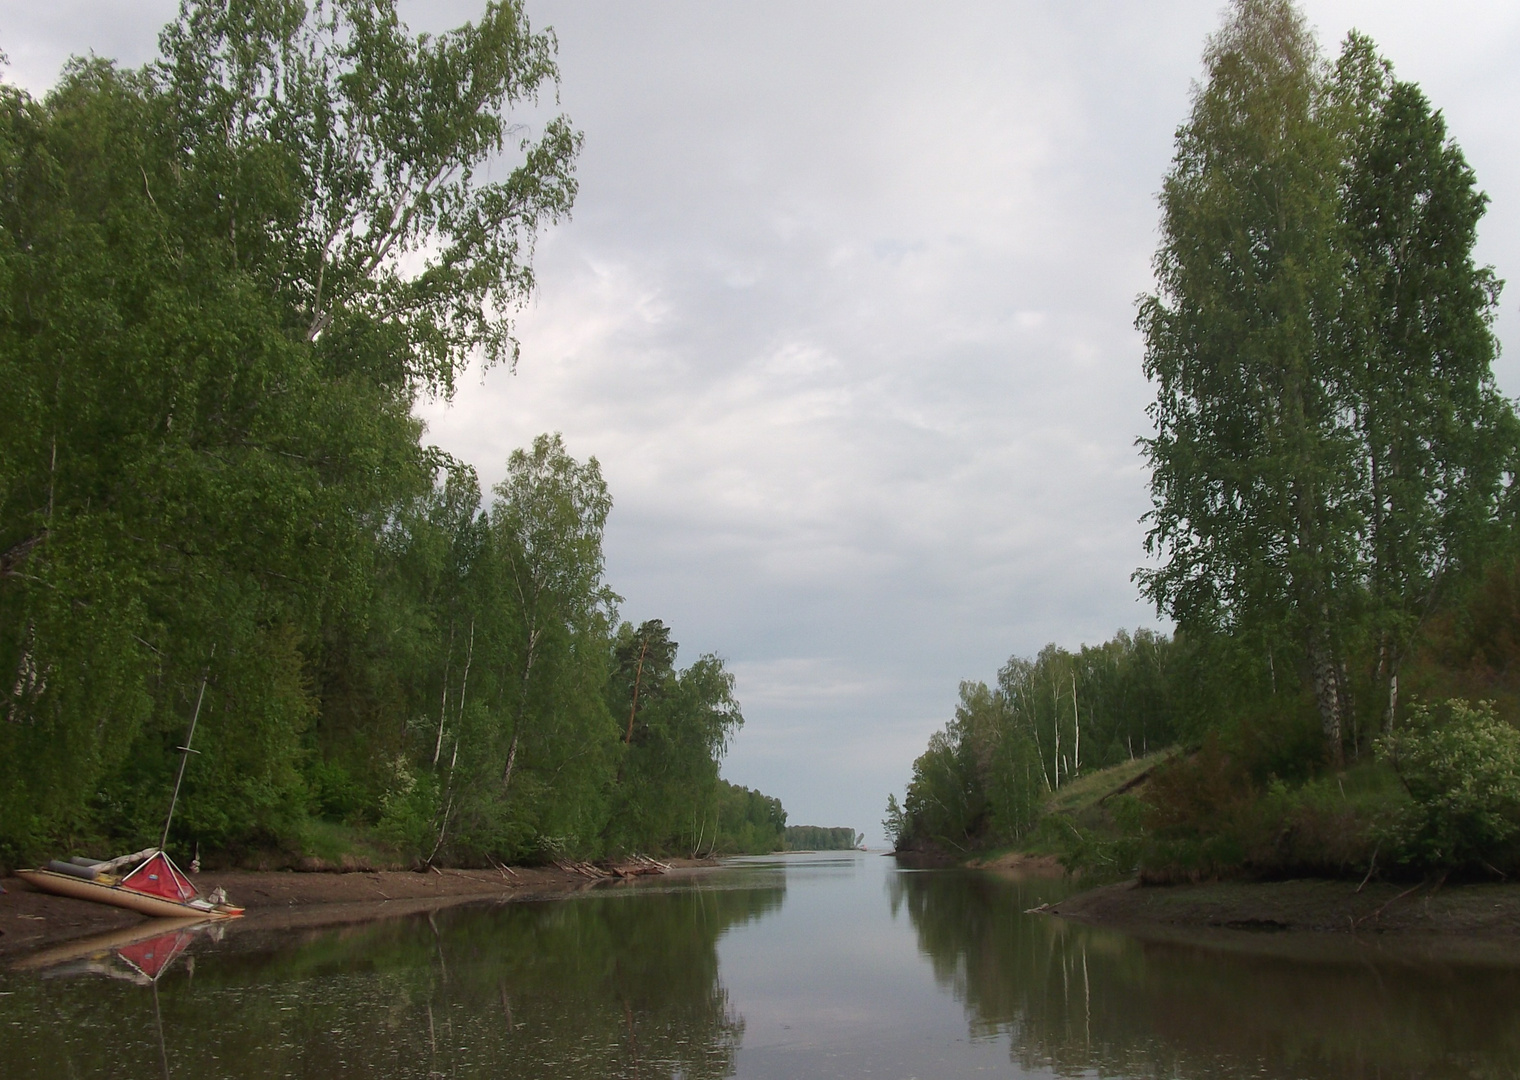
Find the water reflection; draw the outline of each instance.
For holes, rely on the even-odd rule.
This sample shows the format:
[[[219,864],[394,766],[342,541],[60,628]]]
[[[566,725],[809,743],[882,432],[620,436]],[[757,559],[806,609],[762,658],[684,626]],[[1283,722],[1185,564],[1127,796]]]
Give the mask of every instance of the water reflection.
[[[450,909],[433,915],[303,935],[231,934],[218,948],[193,951],[172,969],[161,964],[150,994],[126,983],[98,978],[38,978],[12,973],[0,978],[0,1060],[8,1077],[135,1075],[300,1077],[421,1076],[710,1078],[731,1075],[744,1026],[718,976],[716,944],[723,932],[780,908],[785,896],[783,879],[773,877],[740,887],[630,889],[553,903]],[[164,1037],[162,1050],[157,1035],[159,1009]]]
[[[1492,1077],[1520,1075],[1520,969],[1399,960],[1344,939],[1334,960],[1316,940],[1304,956],[1153,943],[1024,911],[1068,892],[1065,883],[943,871],[899,874],[887,859],[849,854],[746,861],[705,875],[657,880],[558,902],[467,908],[334,930],[277,933],[251,924],[229,927],[221,941],[205,929],[150,927],[34,958],[44,969],[0,972],[0,1077],[172,1076],[177,1077],[627,1077],[631,1078],[952,1077],[1038,1074],[1144,1077]]]
[[[963,1004],[973,1035],[1008,1038],[1011,1058],[1025,1069],[1140,1077],[1512,1077],[1520,1074],[1520,973],[1510,967],[1457,966],[1392,958],[1374,949],[1336,961],[1312,962],[1271,955],[1270,939],[1253,955],[1194,945],[1143,943],[1117,933],[1022,913],[1029,908],[1060,897],[1059,882],[1011,881],[981,874],[934,872],[895,874],[887,882],[893,911],[905,908],[937,981]]]

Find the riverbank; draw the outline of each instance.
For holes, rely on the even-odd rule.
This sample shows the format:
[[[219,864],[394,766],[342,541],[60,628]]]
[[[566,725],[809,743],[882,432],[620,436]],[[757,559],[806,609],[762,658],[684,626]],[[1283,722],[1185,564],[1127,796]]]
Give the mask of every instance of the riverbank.
[[[235,924],[241,929],[282,930],[358,923],[475,902],[516,902],[559,898],[621,881],[613,877],[593,877],[583,868],[549,866],[475,870],[312,872],[235,870],[203,873],[193,880],[204,894],[220,886],[247,914]],[[16,877],[0,879],[6,891],[0,898],[0,958],[15,958],[50,946],[148,924],[149,920],[125,909],[44,893]],[[669,873],[682,876],[713,864],[702,860],[675,860]]]
[[[1111,927],[1143,939],[1260,950],[1272,939],[1268,951],[1327,958],[1371,945],[1451,960],[1520,963],[1520,884],[1420,885],[1370,883],[1363,887],[1352,881],[1305,879],[1271,882],[1230,882],[1143,887],[1130,881],[1088,890],[1043,909],[1045,913],[1074,921]]]

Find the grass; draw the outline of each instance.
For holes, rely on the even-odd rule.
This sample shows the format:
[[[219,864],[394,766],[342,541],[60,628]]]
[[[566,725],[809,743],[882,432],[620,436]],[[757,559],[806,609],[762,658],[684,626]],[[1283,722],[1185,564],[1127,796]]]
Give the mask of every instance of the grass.
[[[303,827],[300,840],[302,852],[305,857],[331,868],[388,868],[401,865],[396,851],[375,838],[372,829],[319,820],[308,821]]]
[[[1086,879],[1102,880],[1130,872],[1126,862],[1133,854],[1120,848],[1132,840],[1136,800],[1134,792],[1154,768],[1173,757],[1178,750],[1170,748],[1083,775],[1046,796],[1038,824],[1017,842],[975,853],[978,862],[989,862],[1013,853],[1035,856],[1055,856],[1071,869],[1081,865]],[[1102,868],[1113,863],[1112,874]]]
[[[1046,798],[1045,815],[1064,816],[1077,820],[1104,816],[1103,804],[1127,785],[1174,755],[1176,748],[1169,748],[1104,769],[1084,775],[1064,785]]]

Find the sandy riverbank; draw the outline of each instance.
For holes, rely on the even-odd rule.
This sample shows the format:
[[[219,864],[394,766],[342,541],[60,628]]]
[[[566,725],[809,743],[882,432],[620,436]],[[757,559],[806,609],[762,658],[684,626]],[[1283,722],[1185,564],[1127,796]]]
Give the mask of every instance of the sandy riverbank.
[[[193,879],[204,894],[220,885],[247,912],[238,926],[265,930],[339,925],[432,910],[463,903],[541,900],[567,896],[592,888],[618,884],[615,878],[592,878],[574,870],[550,866],[498,870],[384,871],[340,873],[327,872],[255,871],[206,872]],[[16,877],[0,879],[6,893],[0,896],[0,957],[12,958],[77,939],[125,930],[149,922],[140,915],[119,908],[43,893]],[[708,864],[684,860],[673,867],[671,874],[689,874]]]

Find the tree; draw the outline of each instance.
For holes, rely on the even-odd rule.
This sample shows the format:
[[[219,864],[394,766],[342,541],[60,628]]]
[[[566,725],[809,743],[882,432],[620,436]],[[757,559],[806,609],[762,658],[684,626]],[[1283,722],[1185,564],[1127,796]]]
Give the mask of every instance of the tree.
[[[612,504],[596,458],[576,462],[558,434],[538,436],[530,449],[513,451],[506,478],[494,488],[496,499],[490,513],[490,545],[483,567],[482,644],[493,682],[493,775],[480,778],[480,787],[507,806],[509,817],[528,826],[526,837],[556,836],[576,846],[592,844],[603,825],[617,734],[617,719],[609,713],[602,694],[607,676],[607,647],[619,598],[605,585],[602,534]]]
[[[1161,566],[1138,573],[1147,596],[1189,630],[1259,635],[1269,649],[1284,637],[1297,642],[1309,666],[1327,743],[1338,755],[1344,706],[1342,584],[1354,575],[1354,446],[1338,424],[1337,379],[1324,338],[1338,308],[1340,271],[1335,244],[1337,145],[1323,118],[1326,102],[1324,71],[1310,32],[1288,0],[1239,0],[1204,54],[1208,80],[1195,94],[1191,118],[1178,132],[1177,153],[1163,189],[1162,243],[1155,258],[1158,292],[1142,301],[1137,322],[1146,340],[1145,372],[1158,388],[1150,413],[1157,434],[1141,442],[1153,476],[1147,552],[1162,556]]]
[[[659,619],[645,621],[636,630],[630,625],[623,626],[615,647],[614,668],[609,684],[609,705],[620,715],[626,706],[627,723],[623,739],[625,745],[632,744],[641,707],[647,707],[667,694],[674,681],[678,644],[670,639],[670,629]]]
[[[1296,657],[1313,692],[1330,760],[1341,762],[1347,721],[1355,717],[1349,664],[1368,636],[1376,641],[1376,666],[1391,716],[1400,657],[1453,570],[1479,549],[1494,519],[1515,443],[1515,418],[1493,386],[1491,321],[1498,288],[1491,272],[1474,266],[1470,252],[1484,203],[1462,158],[1416,87],[1395,82],[1366,39],[1353,34],[1332,73],[1290,0],[1239,0],[1204,54],[1208,80],[1198,91],[1162,193],[1163,241],[1155,259],[1158,292],[1142,300],[1137,322],[1146,339],[1145,372],[1158,389],[1149,411],[1157,434],[1140,442],[1152,472],[1147,551],[1161,563],[1136,575],[1148,596],[1198,642],[1223,633],[1264,658],[1275,683],[1280,659]]]
[[[1491,329],[1501,286],[1491,268],[1476,266],[1471,255],[1486,202],[1460,149],[1448,140],[1445,125],[1416,85],[1396,80],[1367,37],[1352,33],[1337,65],[1334,88],[1341,108],[1346,150],[1341,197],[1347,283],[1340,329],[1347,401],[1363,461],[1358,516],[1364,527],[1363,554],[1385,728],[1394,723],[1400,663],[1414,636],[1460,568],[1478,562],[1517,444],[1515,416],[1495,386],[1490,366],[1498,350]]]
[[[1409,723],[1385,734],[1376,742],[1377,755],[1393,767],[1410,800],[1377,826],[1380,838],[1389,841],[1397,859],[1426,870],[1492,865],[1486,862],[1520,831],[1520,730],[1496,717],[1491,703],[1470,704],[1455,699],[1446,703],[1448,716],[1438,724],[1425,704],[1413,707]]]
[[[447,392],[468,357],[512,358],[510,310],[530,289],[532,237],[570,208],[578,136],[561,117],[515,148],[509,111],[554,84],[553,38],[532,32],[518,4],[488,3],[482,22],[435,38],[408,34],[390,0],[339,0],[312,11],[293,0],[212,0],[187,4],[161,38],[163,59],[136,72],[79,60],[41,103],[10,87],[0,90],[0,408],[0,663],[10,693],[0,740],[0,847],[12,852],[66,829],[142,833],[158,817],[187,702],[213,642],[218,646],[201,727],[207,756],[187,776],[182,827],[231,843],[278,835],[305,812],[300,763],[316,706],[307,675],[338,623],[364,623],[385,524],[427,486],[432,467],[410,409],[418,392]],[[483,167],[507,155],[493,182]]]
[[[616,715],[624,743],[618,774],[617,804],[606,830],[613,848],[631,848],[639,844],[696,852],[705,850],[717,839],[721,804],[719,766],[726,749],[744,720],[734,693],[734,679],[717,656],[705,653],[684,670],[675,667],[677,646],[663,622],[651,619],[637,628],[624,623],[613,645],[613,670],[607,684],[608,703]]]
[[[516,139],[516,161],[501,180],[489,180],[492,164],[521,130],[509,119],[512,108],[532,103],[557,80],[553,36],[534,32],[516,0],[488,0],[480,20],[439,36],[411,35],[398,18],[395,0],[332,0],[309,11],[303,0],[199,0],[161,34],[162,63],[149,70],[167,98],[186,161],[211,164],[188,171],[187,193],[224,232],[231,253],[278,295],[299,337],[347,353],[379,347],[391,378],[449,390],[459,367],[479,348],[489,361],[517,359],[508,313],[532,288],[531,251],[537,231],[568,213],[577,191],[572,167],[582,140],[563,116],[548,121],[537,140]],[[274,193],[263,187],[272,175],[280,185]]]

